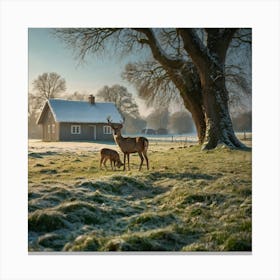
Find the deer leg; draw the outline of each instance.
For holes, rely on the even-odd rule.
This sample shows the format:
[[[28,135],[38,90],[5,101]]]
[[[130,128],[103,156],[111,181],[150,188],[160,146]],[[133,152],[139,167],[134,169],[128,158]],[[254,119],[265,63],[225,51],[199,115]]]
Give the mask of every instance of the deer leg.
[[[111,169],[113,170],[113,163],[111,159],[110,160]]]
[[[106,171],[107,169],[106,163],[107,159],[106,157],[103,163],[104,167],[105,165]]]
[[[142,166],[144,159],[144,158],[141,152],[138,152],[139,156],[141,160],[140,166],[139,167],[139,171],[141,171]]]
[[[128,162],[128,169],[130,172],[130,159],[129,158],[130,154],[128,152],[127,156]]]
[[[144,150],[143,154],[145,158],[147,167],[147,170],[149,170],[149,161],[147,156],[147,152],[145,151]]]
[[[124,166],[123,170],[125,171],[125,170],[126,166],[125,168],[126,164],[126,153],[124,153]]]
[[[101,156],[100,165],[100,169],[102,169],[102,165],[104,157],[103,159]]]

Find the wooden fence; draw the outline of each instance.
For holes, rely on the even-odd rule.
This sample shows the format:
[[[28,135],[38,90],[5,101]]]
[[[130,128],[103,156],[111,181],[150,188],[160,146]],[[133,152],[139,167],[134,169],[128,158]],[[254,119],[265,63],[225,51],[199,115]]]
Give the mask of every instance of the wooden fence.
[[[161,135],[163,136],[158,135],[154,136],[148,135],[142,135],[145,137],[151,142],[164,142],[171,143],[169,142],[180,143],[197,143],[198,141],[198,139],[196,135]],[[238,138],[242,141],[247,140],[249,141],[252,140],[252,132],[237,132],[236,134]]]

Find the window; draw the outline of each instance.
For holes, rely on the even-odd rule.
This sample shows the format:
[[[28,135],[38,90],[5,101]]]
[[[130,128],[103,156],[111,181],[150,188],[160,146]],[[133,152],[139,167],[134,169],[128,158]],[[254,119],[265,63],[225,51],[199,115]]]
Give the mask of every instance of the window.
[[[81,126],[79,125],[71,125],[71,134],[81,134]]]
[[[47,127],[47,132],[50,133],[51,133],[51,127],[49,123]]]
[[[112,131],[110,126],[104,126],[103,129],[103,133],[106,134],[112,134]]]
[[[55,131],[55,124],[52,124],[52,132],[54,135]]]

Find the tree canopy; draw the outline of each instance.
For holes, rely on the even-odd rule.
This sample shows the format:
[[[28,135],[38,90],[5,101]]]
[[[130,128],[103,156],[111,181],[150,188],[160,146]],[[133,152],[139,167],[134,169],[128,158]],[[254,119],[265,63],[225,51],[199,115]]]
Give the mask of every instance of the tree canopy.
[[[139,117],[139,109],[131,93],[129,92],[128,91],[126,87],[116,84],[111,87],[107,86],[105,86],[98,91],[96,97],[104,101],[111,102],[115,103],[115,104],[119,110],[123,115],[125,114],[135,118]]]
[[[224,144],[230,147],[241,148],[245,147],[235,136],[229,111],[229,98],[226,65],[228,51],[231,47],[241,51],[244,44],[250,44],[251,29],[225,28],[203,28],[199,29],[187,28],[72,28],[68,29],[56,29],[55,34],[69,46],[75,50],[78,57],[83,61],[89,53],[97,55],[102,52],[109,53],[114,49],[121,54],[125,54],[129,52],[150,53],[149,61],[142,61],[135,66],[130,65],[126,72],[131,73],[125,77],[135,84],[139,91],[140,95],[144,96],[151,101],[159,94],[163,99],[169,96],[171,99],[175,89],[185,107],[191,114],[195,124],[199,140],[205,149],[213,149],[219,144]],[[157,92],[156,96],[153,92]]]
[[[44,74],[38,76],[33,82],[33,88],[39,98],[44,99],[44,100],[56,97],[58,93],[64,92],[66,89],[66,84],[65,79],[64,79],[58,74],[54,72],[50,72],[52,73],[42,73]]]
[[[111,102],[115,103],[116,106],[122,115],[125,120],[124,125],[124,132],[130,134],[134,134],[142,130],[146,126],[146,122],[140,117],[139,108],[132,95],[127,89],[126,87],[116,84],[110,87],[106,85],[98,91],[96,97],[102,101]],[[118,119],[114,121],[119,121]]]

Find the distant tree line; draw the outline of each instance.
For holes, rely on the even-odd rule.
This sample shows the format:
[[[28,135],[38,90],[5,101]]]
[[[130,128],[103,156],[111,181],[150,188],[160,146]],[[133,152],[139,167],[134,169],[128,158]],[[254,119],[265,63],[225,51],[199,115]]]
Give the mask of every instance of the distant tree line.
[[[156,109],[145,118],[147,124],[146,128],[151,129],[158,134],[167,134],[165,133],[173,134],[177,134],[190,133],[195,131],[195,127],[192,119],[190,114],[185,110],[176,112],[171,114],[167,107],[162,109]],[[152,133],[152,131],[149,132]]]
[[[181,111],[170,113],[168,106],[162,107],[160,103],[154,105],[154,110],[148,116],[144,117],[140,115],[138,106],[132,94],[128,91],[126,87],[117,84],[110,87],[106,85],[98,91],[96,95],[97,101],[114,102],[125,120],[124,133],[131,134],[141,133],[145,129],[151,129],[147,132],[155,131],[159,134],[177,134],[190,133],[195,131],[195,126],[191,114],[183,108]],[[87,101],[89,93],[83,92],[65,93],[66,89],[66,82],[58,73],[44,73],[34,80],[32,93],[29,93],[28,104],[28,134],[29,138],[41,138],[41,129],[36,123],[45,101],[51,98],[61,98],[69,100],[82,100]],[[251,131],[252,127],[252,122],[251,111],[238,111],[234,105],[234,115],[232,119],[233,126],[235,131]],[[118,122],[119,120],[113,120]]]
[[[44,73],[36,78],[33,82],[33,93],[29,92],[28,97],[28,138],[41,138],[41,132],[40,128],[36,123],[40,113],[42,109],[42,107],[46,100],[57,97],[61,93],[66,90],[66,83],[65,79],[55,72],[49,73]]]
[[[248,132],[252,132],[252,111],[244,111],[246,112],[241,112],[234,116],[232,119],[234,130],[237,132],[241,132],[245,131]]]

